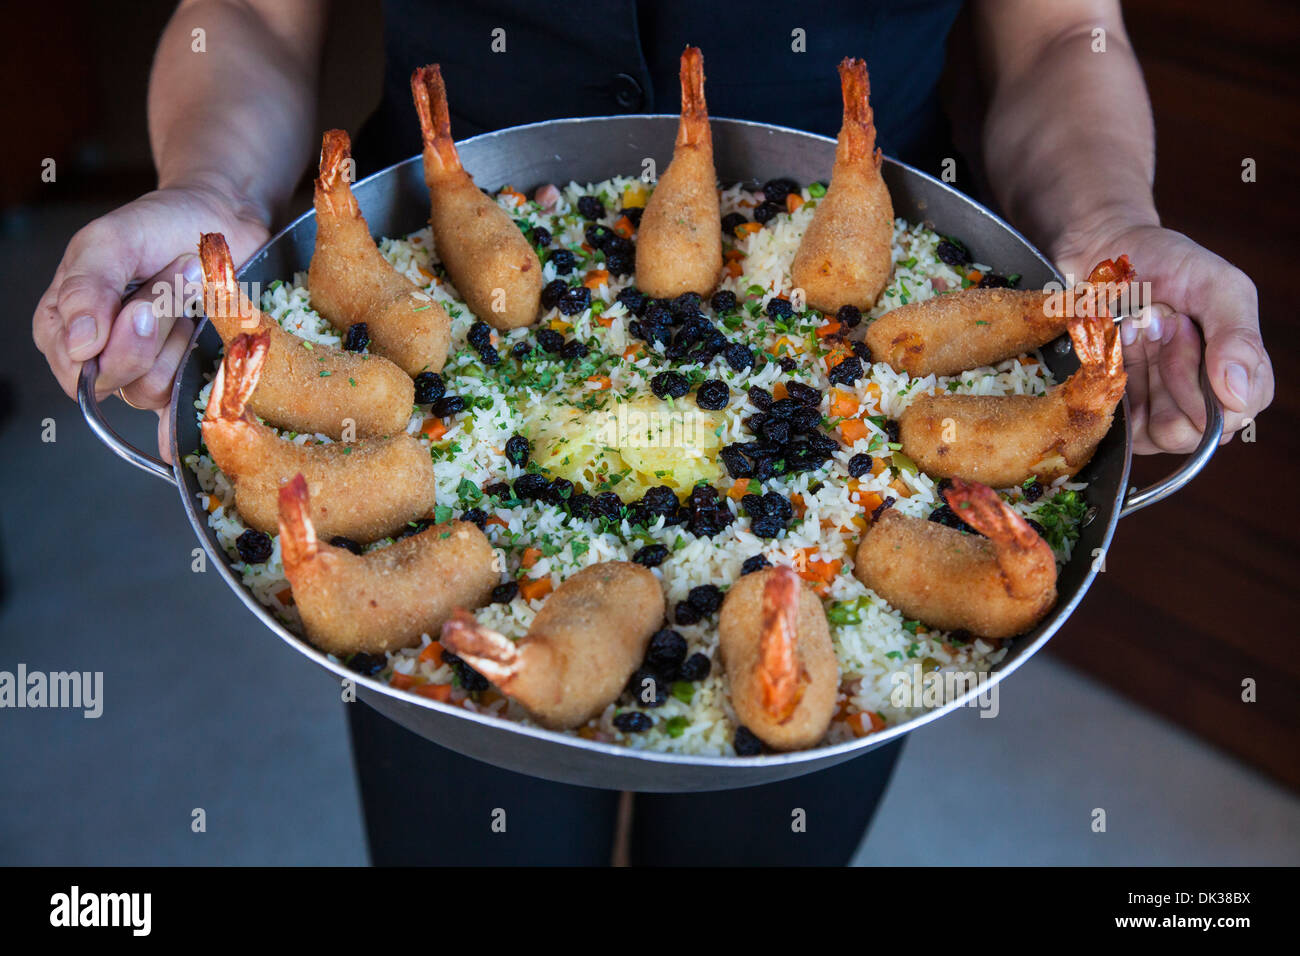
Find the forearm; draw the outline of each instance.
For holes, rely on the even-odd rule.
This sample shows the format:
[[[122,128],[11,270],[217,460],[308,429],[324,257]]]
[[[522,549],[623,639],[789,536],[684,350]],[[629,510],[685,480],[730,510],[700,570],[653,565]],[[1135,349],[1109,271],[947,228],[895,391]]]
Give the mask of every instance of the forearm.
[[[161,36],[150,80],[148,103],[150,140],[161,187],[197,186],[225,192],[249,214],[267,224],[288,199],[315,149],[314,112],[316,77],[326,9],[322,0],[243,2],[239,0],[193,0],[181,4]],[[203,53],[195,50],[194,30],[202,30]]]
[[[1050,4],[992,0],[977,7],[976,28],[992,95],[983,133],[985,163],[990,183],[1007,216],[1058,261],[1069,258],[1086,236],[1117,232],[1132,225],[1158,224],[1151,188],[1154,171],[1154,134],[1150,108],[1141,72],[1124,31],[1117,3],[1058,0]],[[1094,29],[1105,30],[1105,52],[1094,52]]]

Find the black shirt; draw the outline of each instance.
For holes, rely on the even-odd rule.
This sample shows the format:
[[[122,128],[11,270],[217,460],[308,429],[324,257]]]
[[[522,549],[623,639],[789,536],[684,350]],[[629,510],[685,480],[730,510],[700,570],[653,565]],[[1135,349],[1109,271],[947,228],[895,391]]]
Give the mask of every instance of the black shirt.
[[[458,140],[490,130],[553,118],[634,113],[677,113],[680,107],[679,57],[686,44],[700,46],[704,57],[709,115],[760,121],[835,136],[843,110],[836,65],[845,56],[863,57],[868,64],[879,144],[889,155],[929,169],[952,150],[935,89],[944,63],[946,38],[962,0],[842,0],[813,4],[752,0],[739,4],[684,0],[541,3],[524,0],[472,0],[468,3],[435,3],[424,0],[384,0],[385,73],[382,102],[359,135],[355,152],[364,175],[418,153],[422,147],[408,81],[414,67],[439,62],[447,85],[454,137]]]

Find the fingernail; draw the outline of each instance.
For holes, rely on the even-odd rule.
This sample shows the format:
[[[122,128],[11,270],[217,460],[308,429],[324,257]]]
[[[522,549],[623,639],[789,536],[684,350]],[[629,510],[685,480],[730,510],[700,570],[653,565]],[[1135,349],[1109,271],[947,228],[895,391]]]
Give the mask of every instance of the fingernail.
[[[1162,319],[1158,312],[1153,309],[1148,312],[1146,332],[1148,341],[1155,343],[1159,342],[1162,338],[1163,326]]]
[[[1173,340],[1183,324],[1183,320],[1187,317],[1180,315],[1171,315],[1166,322],[1162,338],[1162,343],[1167,344]]]
[[[136,305],[132,318],[132,322],[135,332],[141,339],[153,339],[157,326],[157,320],[151,304],[147,302],[141,302]]]
[[[187,283],[197,283],[201,282],[202,276],[201,262],[197,256],[190,256],[182,269],[184,278]]]
[[[80,351],[92,345],[97,337],[96,324],[94,318],[88,315],[76,317],[69,325],[67,332],[67,345],[69,353]]]
[[[1240,405],[1245,406],[1249,398],[1249,377],[1246,368],[1239,364],[1234,363],[1227,366],[1225,377],[1227,388]]]
[[[1133,320],[1131,317],[1125,317],[1120,324],[1120,332],[1122,344],[1126,346],[1132,346],[1137,338],[1138,332]]]

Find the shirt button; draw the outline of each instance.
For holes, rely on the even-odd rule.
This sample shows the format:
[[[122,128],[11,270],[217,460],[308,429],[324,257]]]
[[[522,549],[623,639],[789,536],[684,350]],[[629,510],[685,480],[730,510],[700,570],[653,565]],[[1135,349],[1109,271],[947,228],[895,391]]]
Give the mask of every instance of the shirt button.
[[[612,86],[615,101],[620,109],[632,111],[641,108],[644,102],[644,95],[641,85],[631,76],[621,72],[613,77]]]

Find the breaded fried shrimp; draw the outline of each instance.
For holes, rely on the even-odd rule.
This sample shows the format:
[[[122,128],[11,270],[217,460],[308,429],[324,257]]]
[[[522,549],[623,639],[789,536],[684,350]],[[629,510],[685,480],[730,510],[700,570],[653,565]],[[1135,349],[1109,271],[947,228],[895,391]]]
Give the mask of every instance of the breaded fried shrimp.
[[[541,264],[535,251],[505,211],[478,189],[469,173],[462,167],[451,133],[445,85],[438,64],[415,69],[410,82],[423,136],[423,163],[426,182],[431,196],[431,224],[437,253],[456,288],[475,316],[500,330],[530,325],[538,317],[542,284]]]
[[[839,65],[843,99],[843,124],[839,135],[830,184],[805,232],[791,266],[793,286],[803,289],[809,305],[830,314],[850,304],[864,311],[872,307],[889,280],[892,271],[893,211],[891,198],[881,174],[882,154],[876,146],[876,131],[869,101],[869,81],[865,61],[845,58]]]
[[[343,333],[354,323],[365,323],[369,334],[371,352],[391,360],[411,376],[442,369],[448,351],[450,320],[442,305],[391,266],[376,246],[348,180],[350,142],[346,131],[334,129],[324,134],[314,198],[317,227],[316,243],[308,274],[311,306]]]
[[[1104,298],[1098,295],[1105,287],[1130,283],[1136,275],[1125,255],[1116,260],[1106,259],[1094,268],[1070,308],[1055,308],[1052,297],[1060,294],[1029,290],[973,288],[940,295],[894,309],[869,324],[865,337],[874,357],[911,376],[950,375],[997,362],[1039,348],[1066,332],[1071,317],[1107,313]]]
[[[918,396],[898,419],[903,452],[931,477],[963,477],[1001,489],[1020,484],[1035,476],[1044,483],[1075,474],[1091,460],[1097,446],[1111,426],[1114,410],[1124,394],[1126,376],[1117,329],[1108,317],[1073,318],[1068,328],[1081,367],[1063,383],[1049,390],[1045,396],[1019,395],[998,396],[947,394]]]
[[[720,207],[705,94],[702,56],[698,48],[686,47],[680,60],[681,117],[672,161],[660,178],[646,205],[638,232],[635,269],[637,287],[651,297],[672,298],[690,291],[707,297],[718,283],[722,265]]]
[[[578,727],[616,699],[643,658],[649,639],[664,617],[665,603],[661,585],[653,573],[631,562],[603,562],[585,568],[563,582],[547,599],[528,632],[517,644],[478,623],[470,613],[461,609],[443,626],[441,642],[505,693],[522,704],[545,726],[560,729]]]
[[[275,427],[339,438],[352,427],[358,436],[395,435],[405,431],[414,401],[414,381],[394,364],[379,356],[364,356],[317,343],[310,343],[284,330],[245,297],[236,282],[234,264],[224,237],[217,232],[201,236],[199,251],[204,278],[206,314],[228,348],[238,335],[264,330],[269,335],[269,349],[256,391],[248,401],[251,412]]]
[[[908,617],[940,630],[964,630],[984,638],[1005,638],[1024,633],[1038,623],[1056,603],[1057,566],[1049,545],[991,489],[981,484],[954,479],[945,499],[961,518],[985,538],[892,510],[885,510],[865,532],[856,554],[854,574],[867,586]]]
[[[305,474],[314,501],[320,533],[328,538],[338,535],[365,542],[379,539],[430,513],[434,508],[435,480],[432,460],[422,443],[402,432],[396,436],[326,444],[288,442],[247,413],[248,398],[255,392],[270,349],[270,333],[264,329],[254,336],[242,335],[233,340],[213,382],[202,424],[203,439],[211,456],[234,486],[235,507],[246,524],[263,532],[273,532],[279,524],[279,490],[294,474]]]
[[[430,527],[385,547],[358,555],[320,540],[312,519],[308,481],[299,474],[280,490],[278,524],[283,565],[307,635],[318,647],[335,654],[361,652],[376,654],[418,644],[421,634],[436,635],[455,607],[478,607],[485,604],[499,579],[491,546],[484,534],[470,522],[458,521]]]
[[[789,567],[780,566],[741,576],[728,593],[719,616],[719,645],[730,686],[731,701],[740,723],[775,750],[796,750],[813,746],[825,736],[834,711],[840,675],[822,603]]]

